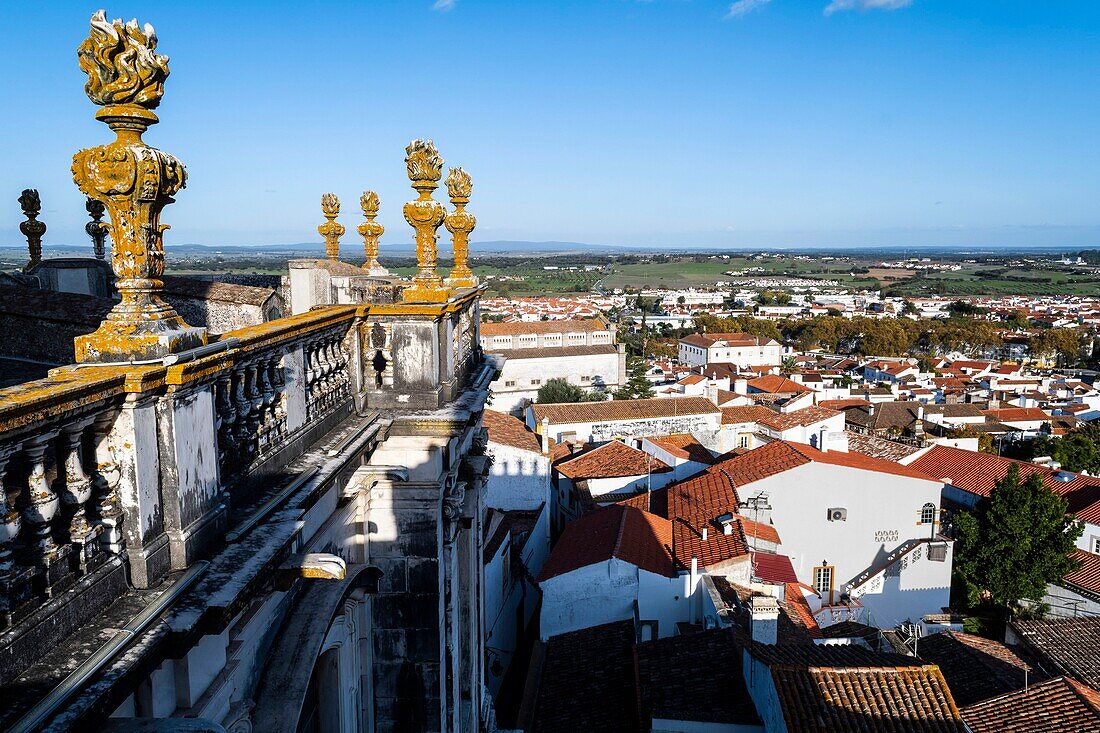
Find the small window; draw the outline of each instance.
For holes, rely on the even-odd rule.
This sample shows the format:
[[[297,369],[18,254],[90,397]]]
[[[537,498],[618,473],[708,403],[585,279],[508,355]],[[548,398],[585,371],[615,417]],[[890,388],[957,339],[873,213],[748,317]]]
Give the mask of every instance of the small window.
[[[514,380],[507,380],[509,381],[505,381],[505,386],[508,387],[514,387],[516,383]]]
[[[1095,554],[1100,554],[1100,536],[1091,536],[1091,552]]]
[[[741,448],[749,448],[750,439],[748,435],[743,435],[740,437],[739,446]]]
[[[540,379],[532,379],[531,381],[531,385],[533,386],[537,386],[542,384],[542,380]]]
[[[591,377],[589,376],[581,376],[580,379],[581,382],[585,382],[586,383],[591,381]]]
[[[931,524],[935,522],[936,516],[936,506],[932,503],[926,503],[922,508],[920,518],[921,524]]]

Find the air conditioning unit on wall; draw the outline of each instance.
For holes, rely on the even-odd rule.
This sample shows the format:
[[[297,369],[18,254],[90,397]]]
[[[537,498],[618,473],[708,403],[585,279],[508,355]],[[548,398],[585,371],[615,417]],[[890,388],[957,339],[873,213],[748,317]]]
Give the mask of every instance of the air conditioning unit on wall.
[[[828,509],[828,520],[833,522],[840,521],[846,521],[847,517],[847,512],[846,508],[835,507]]]

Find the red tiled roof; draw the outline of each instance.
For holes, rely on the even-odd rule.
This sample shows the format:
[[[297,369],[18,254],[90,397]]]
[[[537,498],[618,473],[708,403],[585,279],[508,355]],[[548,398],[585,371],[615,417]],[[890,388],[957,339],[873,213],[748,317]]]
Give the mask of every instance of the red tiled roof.
[[[846,399],[823,400],[818,403],[819,406],[837,410],[842,410],[848,407],[867,406],[871,404],[868,400],[857,398],[848,398]]]
[[[769,524],[760,523],[742,515],[738,515],[737,519],[741,522],[746,539],[751,547],[753,538],[757,538],[762,541],[772,543],[777,545],[781,543],[781,538],[775,527]]]
[[[790,559],[787,555],[772,554],[756,552],[751,554],[754,568],[754,574],[764,582],[780,584],[797,583],[798,581]]]
[[[676,576],[671,555],[672,535],[672,523],[665,519],[620,502],[588,512],[567,526],[551,552],[538,578],[539,582],[591,565],[617,558],[653,573],[671,577]]]
[[[1079,564],[1079,568],[1065,576],[1064,580],[1091,591],[1100,594],[1100,556],[1083,550],[1077,550],[1071,555]]]
[[[783,376],[770,374],[762,376],[747,382],[747,386],[760,392],[772,394],[803,393],[813,391],[808,388]]]
[[[751,406],[729,407],[721,408],[722,414],[722,424],[754,423],[776,414],[774,410],[760,405],[749,405]]]
[[[774,441],[742,455],[715,465],[711,470],[719,469],[727,471],[739,488],[746,485],[811,462],[815,462],[926,480],[936,480],[933,476],[912,467],[874,458],[858,453],[833,451],[823,452],[807,445],[784,441]]]
[[[714,462],[714,456],[695,437],[687,433],[680,433],[661,436],[652,436],[644,439],[677,457],[702,463],[709,464]]]
[[[531,406],[536,422],[540,423],[545,416],[554,424],[563,424],[614,421],[623,421],[720,413],[719,409],[705,397],[699,396],[683,397],[657,398],[631,400],[618,400],[594,402],[550,404],[536,404]]]
[[[783,608],[787,611],[789,616],[803,627],[812,638],[823,638],[823,634],[804,594],[800,583],[794,582],[785,584]]]
[[[1069,504],[1069,510],[1080,520],[1100,524],[1100,478],[1065,472],[1058,472],[1046,467],[989,454],[936,445],[909,465],[910,467],[941,479],[949,479],[953,486],[971,493],[985,497],[989,497],[996,483],[1004,477],[1010,466],[1017,465],[1022,480],[1032,475],[1040,475],[1046,486],[1056,493],[1065,496]],[[1057,473],[1073,479],[1067,481],[1054,480]]]
[[[812,406],[785,413],[774,413],[767,417],[758,420],[759,424],[778,430],[785,430],[796,427],[806,427],[843,414],[839,411],[820,406]]]
[[[961,711],[963,719],[973,733],[1100,733],[1100,693],[1069,678],[1060,677],[965,707]]]
[[[1042,421],[1050,421],[1053,417],[1039,408],[1002,408],[1004,409],[983,410],[984,414],[999,422]]]
[[[841,731],[859,731],[868,733],[964,733],[964,725],[946,683],[936,666],[886,667],[817,667],[773,665],[771,671],[787,730],[802,733],[837,733]]]
[[[483,425],[488,431],[489,441],[537,453],[541,452],[540,436],[528,430],[524,422],[514,416],[488,409],[485,409],[483,415]],[[556,443],[552,439],[549,443],[552,449]]]
[[[577,457],[557,463],[555,468],[558,472],[572,480],[625,477],[668,472],[673,469],[658,458],[617,441],[611,441]]]

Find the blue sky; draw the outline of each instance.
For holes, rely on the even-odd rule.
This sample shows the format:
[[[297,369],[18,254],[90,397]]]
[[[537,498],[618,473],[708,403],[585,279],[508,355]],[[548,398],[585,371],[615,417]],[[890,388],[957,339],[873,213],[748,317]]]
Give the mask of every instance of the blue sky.
[[[1005,244],[1100,245],[1100,2],[984,0],[683,0],[308,2],[144,2],[106,5],[107,15],[153,23],[173,71],[148,142],[180,157],[188,167],[190,185],[166,211],[167,243],[255,244],[316,241],[320,194],[332,190],[344,201],[345,247],[357,249],[358,193],[370,186],[381,195],[385,244],[411,241],[399,206],[412,196],[402,165],[405,144],[414,137],[433,137],[445,159],[473,174],[476,239],[564,240],[636,245]],[[80,242],[85,214],[68,169],[73,151],[111,139],[84,95],[75,53],[95,5],[59,1],[8,4],[0,37],[0,60],[7,76],[0,154],[0,243],[18,243],[18,192],[27,185],[41,190],[48,243]]]

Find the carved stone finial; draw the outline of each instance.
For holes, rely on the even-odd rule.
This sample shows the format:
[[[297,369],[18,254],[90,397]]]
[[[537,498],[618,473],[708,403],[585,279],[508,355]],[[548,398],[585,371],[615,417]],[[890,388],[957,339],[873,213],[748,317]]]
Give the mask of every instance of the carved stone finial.
[[[360,202],[361,209],[366,220],[358,226],[358,232],[363,238],[364,242],[365,262],[363,266],[372,275],[382,276],[390,274],[378,261],[379,247],[379,238],[384,232],[384,226],[376,221],[380,205],[379,196],[373,191],[366,191],[361,195]]]
[[[89,197],[86,202],[86,208],[92,220],[85,225],[85,230],[92,240],[95,257],[100,260],[105,259],[105,241],[110,227],[102,221],[105,211],[104,203]]]
[[[42,248],[42,238],[47,229],[46,223],[37,220],[41,210],[40,198],[37,189],[24,189],[21,194],[18,201],[27,220],[20,223],[19,230],[27,238],[29,254],[29,259],[23,271],[27,271],[41,262]]]
[[[453,287],[475,287],[479,283],[468,264],[469,236],[476,226],[476,218],[465,209],[472,191],[472,178],[461,168],[452,168],[449,172],[446,182],[451,202],[455,207],[454,211],[448,214],[445,219],[445,226],[452,235],[455,264],[446,282]]]
[[[333,193],[325,193],[321,199],[322,212],[327,221],[318,226],[317,231],[325,238],[326,255],[328,259],[335,261],[339,259],[339,239],[346,231],[344,226],[335,221],[340,211],[340,203],[338,197]]]
[[[164,93],[164,81],[169,76],[168,57],[155,53],[157,39],[154,28],[148,23],[140,28],[135,18],[124,24],[120,18],[108,23],[104,10],[99,10],[91,17],[91,32],[78,48],[79,67],[89,76],[84,90],[91,101],[100,106],[131,104],[151,110],[158,106]]]
[[[444,302],[449,296],[449,292],[437,270],[437,248],[436,231],[445,219],[446,212],[442,204],[432,199],[432,193],[437,187],[442,174],[443,161],[431,140],[426,141],[418,139],[411,142],[406,149],[407,172],[413,187],[418,193],[418,198],[405,204],[402,210],[407,222],[414,228],[419,273],[414,277],[413,285],[403,291],[404,300],[414,302]]]
[[[155,53],[157,38],[151,26],[117,20],[108,23],[102,10],[92,16],[89,37],[78,47],[80,67],[89,75],[85,90],[92,102],[103,107],[95,116],[117,134],[112,143],[78,151],[73,157],[72,176],[83,194],[104,204],[110,219],[110,232],[113,243],[112,266],[121,300],[96,332],[76,338],[76,359],[81,362],[119,362],[154,359],[206,343],[206,330],[189,326],[162,298],[164,264],[163,233],[170,227],[159,222],[162,210],[186,184],[186,170],[178,158],[147,145],[141,135],[159,119],[151,110],[160,103],[168,73],[167,57]]]

